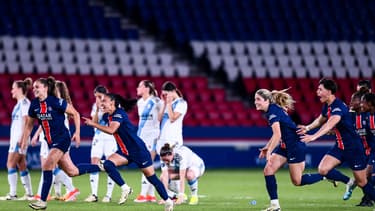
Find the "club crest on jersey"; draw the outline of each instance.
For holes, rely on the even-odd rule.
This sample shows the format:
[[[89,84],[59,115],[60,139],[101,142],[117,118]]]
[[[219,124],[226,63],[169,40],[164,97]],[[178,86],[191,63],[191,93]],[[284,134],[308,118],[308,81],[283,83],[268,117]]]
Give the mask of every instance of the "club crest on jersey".
[[[63,103],[63,99],[59,99],[59,101],[60,107]]]

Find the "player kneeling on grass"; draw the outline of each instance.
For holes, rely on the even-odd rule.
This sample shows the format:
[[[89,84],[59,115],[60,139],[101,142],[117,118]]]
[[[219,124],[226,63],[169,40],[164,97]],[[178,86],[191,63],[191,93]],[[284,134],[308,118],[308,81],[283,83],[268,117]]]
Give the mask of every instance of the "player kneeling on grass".
[[[165,186],[169,191],[170,197],[173,197],[173,193],[177,191],[177,199],[176,204],[180,204],[186,200],[184,192],[185,188],[185,177],[189,185],[191,192],[191,197],[189,203],[190,205],[194,205],[198,204],[198,180],[203,174],[205,170],[205,166],[203,160],[199,156],[186,146],[180,146],[176,148],[171,147],[168,143],[162,147],[160,151],[160,155],[162,162],[162,167],[161,180]],[[179,187],[173,188],[171,186],[179,179]]]

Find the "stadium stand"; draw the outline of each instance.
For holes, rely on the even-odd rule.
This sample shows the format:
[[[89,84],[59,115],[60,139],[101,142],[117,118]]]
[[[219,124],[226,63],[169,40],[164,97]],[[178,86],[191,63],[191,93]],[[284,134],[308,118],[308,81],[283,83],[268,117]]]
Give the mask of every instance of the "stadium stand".
[[[308,122],[318,113],[320,106],[315,96],[316,83],[320,77],[334,77],[340,86],[340,95],[347,103],[357,81],[361,78],[373,79],[375,66],[374,25],[375,3],[371,1],[308,0],[304,1],[292,0],[238,0],[234,1],[214,0],[126,0],[115,1],[30,0],[3,1],[0,7],[0,20],[4,27],[0,27],[0,50],[1,98],[6,109],[0,110],[1,125],[9,124],[9,119],[11,111],[9,91],[9,80],[24,78],[24,74],[36,77],[52,74],[58,79],[67,81],[77,108],[83,115],[89,115],[92,101],[91,90],[99,83],[130,97],[135,97],[135,91],[138,81],[151,76],[159,88],[164,80],[171,80],[176,82],[189,102],[189,110],[185,124],[191,126],[264,126],[265,121],[261,120],[260,114],[247,106],[249,99],[257,88],[282,89],[291,87],[290,91],[297,101],[296,110],[302,122]],[[209,76],[222,74],[224,78],[223,83],[217,88]],[[151,34],[155,39],[144,38],[144,30]],[[238,99],[236,94],[245,93],[246,99]],[[179,55],[187,55],[190,60],[181,60]],[[134,112],[131,116],[135,122],[136,116]],[[138,26],[128,23],[135,22]]]

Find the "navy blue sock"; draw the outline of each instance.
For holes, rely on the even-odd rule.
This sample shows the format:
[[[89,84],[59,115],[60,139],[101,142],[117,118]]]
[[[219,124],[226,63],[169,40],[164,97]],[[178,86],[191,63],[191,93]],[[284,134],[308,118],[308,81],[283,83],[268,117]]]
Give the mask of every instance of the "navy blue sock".
[[[270,199],[271,200],[278,199],[277,190],[277,186],[276,179],[274,175],[267,175],[269,176],[265,176],[266,186]]]
[[[343,182],[345,184],[347,184],[349,182],[350,178],[347,176],[343,174],[339,171],[335,169],[330,170],[327,174],[328,175],[325,175],[326,178],[331,180]]]
[[[43,201],[47,201],[48,194],[49,194],[52,183],[53,178],[52,175],[53,175],[52,171],[48,170],[50,171],[43,171],[43,183],[41,193],[41,200]]]
[[[79,171],[79,175],[85,174],[88,173],[98,172],[100,171],[100,167],[99,169],[98,165],[90,164],[78,164],[77,167]]]
[[[375,190],[371,184],[369,183],[367,183],[363,188],[362,186],[362,190],[364,194],[365,195],[366,195],[370,197],[370,199],[375,201]]]
[[[313,173],[315,174],[306,174],[302,175],[301,182],[300,186],[306,185],[313,184],[322,180],[323,178],[323,176],[317,173]]]
[[[163,184],[157,177],[154,173],[152,176],[146,177],[149,182],[154,186],[160,196],[163,200],[167,200],[168,199],[168,195],[166,190]]]
[[[112,161],[108,160],[105,160],[104,165],[103,163],[104,168],[109,176],[115,183],[121,187],[121,186],[125,184],[125,182],[121,176],[115,165]]]

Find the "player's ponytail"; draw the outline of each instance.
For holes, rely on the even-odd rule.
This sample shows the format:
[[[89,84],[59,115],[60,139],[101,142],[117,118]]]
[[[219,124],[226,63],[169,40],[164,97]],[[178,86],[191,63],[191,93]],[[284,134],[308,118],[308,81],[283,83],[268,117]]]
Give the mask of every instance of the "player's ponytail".
[[[57,80],[55,85],[56,87],[57,92],[59,93],[61,98],[67,101],[67,103],[72,104],[72,102],[69,92],[68,88],[65,82],[63,81],[61,81]]]
[[[14,82],[18,88],[21,88],[22,90],[23,95],[26,95],[29,89],[31,89],[33,81],[30,77],[28,77],[23,80],[18,80]]]
[[[110,93],[105,94],[112,100],[115,102],[115,106],[116,108],[120,107],[124,109],[127,112],[131,111],[133,109],[137,102],[137,99],[126,99],[121,96],[121,95]]]
[[[279,90],[275,90],[271,91],[271,94],[274,102],[286,110],[292,110],[294,109],[294,105],[295,101],[293,99],[291,95],[286,92],[289,88],[287,89]]]
[[[156,91],[155,85],[152,81],[148,80],[144,80],[142,81],[144,86],[148,88],[149,88],[149,94],[153,96],[158,96],[157,89]]]
[[[173,147],[171,147],[169,143],[165,143],[167,144],[164,144],[160,150],[160,155],[161,157],[165,156],[170,155],[173,153]]]

